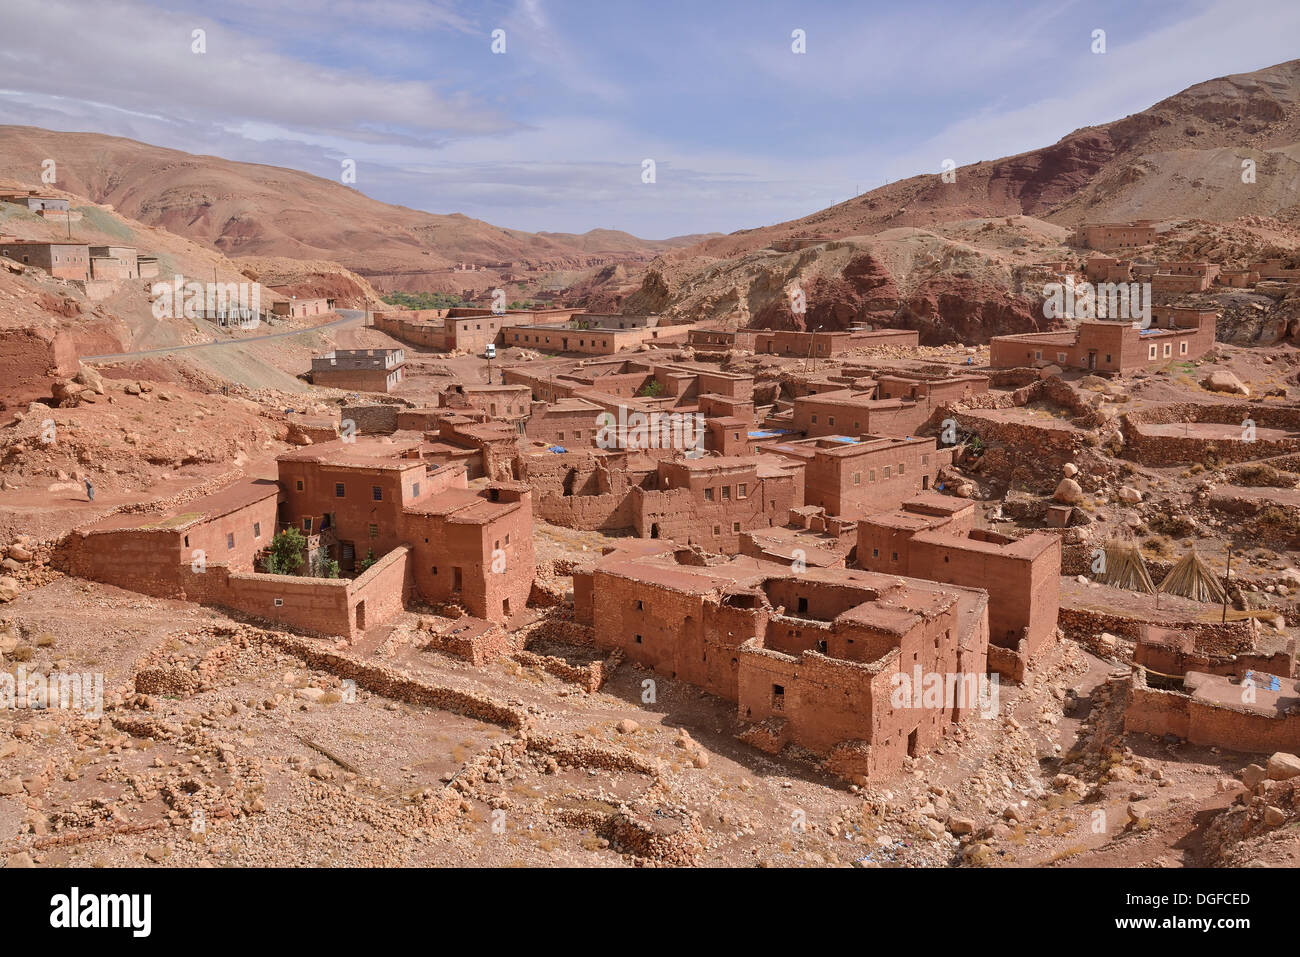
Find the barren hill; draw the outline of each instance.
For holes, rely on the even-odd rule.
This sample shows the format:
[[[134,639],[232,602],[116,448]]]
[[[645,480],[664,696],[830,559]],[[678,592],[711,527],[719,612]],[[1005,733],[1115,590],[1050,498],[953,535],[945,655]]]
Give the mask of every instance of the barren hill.
[[[1258,71],[1203,82],[1125,119],[1073,132],[1048,148],[956,169],[955,182],[945,183],[937,173],[898,181],[798,220],[735,233],[662,254],[638,277],[607,270],[595,276],[580,290],[589,300],[633,312],[649,310],[775,327],[844,328],[853,320],[919,328],[924,341],[982,341],[990,335],[1036,328],[1041,321],[1041,299],[1035,299],[1031,263],[1077,257],[1065,243],[1068,230],[1082,222],[1122,219],[1199,220],[1233,226],[1232,256],[1248,256],[1269,248],[1295,248],[1300,216],[1300,59]],[[807,315],[791,315],[787,293],[797,283],[807,297]],[[825,239],[793,252],[777,252],[772,244],[791,239]],[[1243,159],[1255,162],[1255,182],[1242,182]]]
[[[806,217],[759,229],[741,231],[668,254],[668,258],[735,256],[782,239],[819,236],[835,238],[873,233],[900,226],[920,226],[982,217],[1026,215],[1072,227],[1085,220],[1133,217],[1157,219],[1193,215],[1227,221],[1243,215],[1266,215],[1296,221],[1300,191],[1300,59],[1258,70],[1199,83],[1141,112],[1104,125],[1083,128],[1040,150],[957,168],[954,183],[944,183],[937,172],[892,183]],[[1241,159],[1256,160],[1256,183],[1242,184]]]
[[[643,260],[701,237],[648,241],[618,231],[594,230],[584,234],[534,233],[503,228],[459,214],[437,215],[377,201],[350,187],[300,171],[195,155],[101,134],[55,132],[32,127],[0,126],[0,175],[34,184],[47,156],[57,160],[58,187],[111,206],[130,217],[211,246],[230,256],[283,257],[337,262],[370,279],[379,288],[462,290],[475,284],[467,278],[477,275],[480,284],[499,281],[503,272],[585,269],[618,260]],[[485,274],[451,272],[460,263],[488,266]]]

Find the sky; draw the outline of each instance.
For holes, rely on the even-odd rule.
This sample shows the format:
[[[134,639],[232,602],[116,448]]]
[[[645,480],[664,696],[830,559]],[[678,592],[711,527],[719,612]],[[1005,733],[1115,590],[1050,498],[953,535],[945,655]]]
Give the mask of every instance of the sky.
[[[374,198],[436,213],[458,212],[511,228],[572,232],[614,227],[648,238],[759,227],[801,217],[889,181],[1042,147],[1081,127],[1117,120],[1207,78],[1262,68],[1300,55],[1300,4],[1293,0],[1065,0],[1053,3],[706,0],[474,0],[220,0],[0,0],[0,123],[111,134],[184,151],[297,169],[341,181],[346,160],[355,164],[355,188]],[[1105,52],[1094,52],[1097,30],[1104,31]]]

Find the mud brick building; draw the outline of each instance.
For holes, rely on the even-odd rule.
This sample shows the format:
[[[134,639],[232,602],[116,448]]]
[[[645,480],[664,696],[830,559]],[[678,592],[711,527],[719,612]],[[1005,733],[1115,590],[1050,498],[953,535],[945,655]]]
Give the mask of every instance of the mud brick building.
[[[940,467],[951,463],[952,450],[938,449],[935,438],[891,438],[866,435],[859,439],[839,436],[783,442],[766,447],[770,452],[805,463],[803,504],[822,508],[831,515],[852,519],[897,507],[906,500],[932,487]]]
[[[592,624],[598,647],[621,650],[629,659],[736,703],[739,717],[750,725],[742,739],[772,753],[792,742],[827,756],[829,766],[844,776],[877,776],[899,771],[906,756],[918,757],[937,746],[952,727],[979,712],[974,696],[926,706],[907,697],[901,707],[893,702],[899,674],[970,675],[969,686],[985,674],[987,646],[987,596],[979,591],[862,572],[811,568],[798,575],[766,561],[741,557],[724,564],[695,565],[691,553],[667,549],[655,554],[643,544],[638,548],[623,548],[573,572],[577,618]]]
[[[754,351],[756,331],[746,329],[732,330],[695,328],[688,333],[687,344],[696,349],[705,351],[727,349]]]
[[[127,280],[141,278],[138,251],[135,247],[115,245],[88,246],[91,268],[91,278],[98,280]]]
[[[149,594],[223,606],[312,633],[355,638],[400,610],[408,599],[455,604],[479,619],[502,621],[523,611],[534,580],[531,489],[520,482],[496,482],[470,490],[463,464],[436,465],[424,457],[428,443],[420,436],[399,435],[395,438],[364,437],[321,443],[280,456],[278,482],[248,480],[162,513],[115,515],[68,535],[56,550],[55,563],[66,572]],[[357,577],[313,578],[306,574],[277,575],[258,571],[257,560],[277,534],[291,526],[303,532],[309,557],[325,553]]]
[[[271,311],[274,315],[285,318],[304,318],[321,315],[331,312],[334,308],[335,300],[326,298],[301,298],[292,297],[274,301],[271,305]],[[270,287],[275,291],[280,292],[274,287]]]
[[[1256,261],[1248,264],[1248,269],[1257,274],[1260,279],[1288,281],[1300,281],[1300,268],[1288,267],[1284,259],[1273,259]]]
[[[1236,751],[1298,753],[1300,746],[1300,681],[1285,676],[1255,675],[1248,693],[1240,678],[1189,671],[1181,681],[1170,682],[1138,666],[1131,679],[1124,726],[1127,733],[1172,734],[1193,744]],[[1278,690],[1271,690],[1275,678]]]
[[[567,397],[551,402],[530,402],[530,413],[525,426],[525,434],[528,439],[549,445],[570,448],[591,448],[599,431],[598,419],[604,410],[599,406],[584,399]]]
[[[870,434],[888,436],[907,436],[915,433],[940,406],[987,392],[989,383],[987,376],[975,375],[939,377],[905,374],[883,374],[870,381],[867,388],[843,388],[827,390],[811,385],[809,394],[795,397],[789,426],[809,437]]]
[[[531,414],[531,389],[521,385],[502,385],[454,384],[440,393],[438,400],[439,407],[463,411],[471,410],[484,416],[507,424],[521,434],[525,431],[524,427]]]
[[[454,307],[446,309],[411,310],[392,310],[374,314],[372,322],[376,328],[403,341],[446,352],[461,351],[481,354],[488,344],[505,345],[503,331],[510,327],[546,321],[565,321],[575,312],[571,309],[509,310],[498,313],[489,308],[467,307]]]
[[[890,572],[946,583],[985,589],[989,594],[990,667],[1015,680],[1022,680],[1027,666],[1056,631],[1060,605],[1061,539],[1051,532],[1034,532],[1017,540],[974,527],[974,505],[967,501],[932,494],[910,499],[897,511],[867,517],[859,521],[855,566],[871,571]]]
[[[222,563],[237,571],[253,571],[255,557],[268,546],[276,530],[280,486],[269,480],[242,481],[194,502],[186,503],[160,513],[116,513],[72,533],[61,544],[61,566],[70,574],[153,595],[174,596],[182,590],[182,571],[193,563],[210,564]]]
[[[504,345],[551,353],[609,355],[649,342],[681,343],[685,341],[691,328],[688,324],[671,325],[663,323],[658,315],[630,316],[581,313],[573,315],[566,320],[514,326],[503,330]]]
[[[1132,272],[1132,264],[1130,260],[1104,256],[1094,256],[1088,258],[1084,264],[1085,279],[1091,282],[1101,282],[1126,283],[1130,281]]]
[[[784,519],[791,507],[802,504],[804,471],[801,464],[773,456],[737,457],[706,456],[658,462],[656,488],[631,488],[633,527],[639,537],[662,538],[701,546],[710,551],[732,554],[739,550],[741,533],[760,528],[770,528]]]
[[[57,212],[67,212],[70,208],[70,203],[68,199],[51,196],[43,196],[34,191],[22,193],[14,193],[0,194],[0,201],[21,205],[31,212],[42,213],[46,211]]]
[[[886,346],[915,350],[919,343],[919,333],[915,330],[892,329],[813,332],[792,330],[754,330],[754,352],[796,357],[827,358],[852,350]]]
[[[1182,676],[1191,671],[1242,678],[1248,670],[1282,676],[1295,676],[1295,640],[1282,635],[1261,635],[1257,619],[1245,619],[1245,633],[1226,632],[1220,628],[1190,622],[1173,628],[1142,623],[1135,643],[1134,662],[1155,673],[1166,676]]]
[[[1126,249],[1138,248],[1151,245],[1156,241],[1157,233],[1154,222],[1150,220],[1140,220],[1127,223],[1082,224],[1070,238],[1071,244],[1105,252]]]
[[[320,386],[339,389],[388,393],[404,380],[405,352],[401,349],[338,349],[312,359],[311,375],[313,384]]]
[[[994,337],[990,344],[990,366],[997,369],[1053,364],[1061,367],[1122,374],[1159,365],[1174,360],[1194,361],[1214,346],[1217,311],[1210,309],[1152,306],[1152,325],[1147,329],[1136,328],[1129,321],[1083,321],[1073,330]]]
[[[20,263],[36,266],[56,278],[83,281],[90,281],[90,250],[87,244],[54,242],[39,240],[9,240],[0,242],[0,255]]]

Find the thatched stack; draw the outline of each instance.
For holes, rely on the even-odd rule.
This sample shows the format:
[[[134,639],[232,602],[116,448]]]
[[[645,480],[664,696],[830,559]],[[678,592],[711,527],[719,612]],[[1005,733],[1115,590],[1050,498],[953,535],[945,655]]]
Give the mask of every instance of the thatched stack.
[[[1185,554],[1166,576],[1159,587],[1160,592],[1177,595],[1201,602],[1223,603],[1225,596],[1224,589],[1217,576],[1199,556],[1194,548]]]
[[[1105,546],[1105,568],[1100,577],[1103,584],[1150,594],[1154,594],[1156,589],[1148,570],[1136,544],[1130,542],[1112,541]]]

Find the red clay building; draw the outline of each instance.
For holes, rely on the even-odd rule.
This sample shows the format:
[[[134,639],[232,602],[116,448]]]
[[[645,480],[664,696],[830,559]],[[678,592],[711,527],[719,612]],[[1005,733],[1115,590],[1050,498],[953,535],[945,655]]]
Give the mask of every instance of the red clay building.
[[[35,266],[58,278],[82,281],[88,281],[91,277],[90,249],[85,243],[64,243],[39,240],[9,240],[0,242],[0,255],[18,262]]]
[[[1125,321],[1082,321],[1075,330],[994,337],[990,344],[990,365],[994,368],[1012,368],[1051,364],[1066,368],[1123,373],[1152,367],[1174,360],[1195,360],[1214,346],[1217,311],[1204,309],[1152,306],[1152,323],[1149,329],[1140,329]]]
[[[934,494],[909,499],[898,511],[867,517],[858,522],[857,567],[876,572],[889,572],[986,590],[989,594],[990,667],[1020,681],[1027,665],[1055,632],[1060,604],[1061,540],[1056,534],[1036,531],[1017,540],[974,527],[974,505],[967,501]]]
[[[311,371],[312,383],[319,386],[339,389],[388,393],[404,380],[405,353],[403,349],[342,349],[332,351],[320,357],[313,357]]]
[[[951,463],[951,450],[938,450],[935,438],[890,438],[863,435],[861,439],[839,436],[786,442],[769,446],[770,452],[805,463],[803,504],[820,507],[830,515],[851,519],[898,507],[904,501],[933,486],[939,467]]]
[[[737,703],[739,717],[751,726],[742,739],[772,753],[791,742],[828,756],[827,765],[845,776],[889,774],[940,744],[949,729],[980,709],[974,688],[987,671],[987,596],[981,591],[839,569],[811,569],[797,574],[757,559],[737,558],[723,565],[684,564],[690,553],[648,553],[644,546],[621,549],[574,572],[575,614],[593,625],[598,647],[621,650],[629,659]],[[973,693],[931,703],[897,693],[915,675],[951,676]]]

